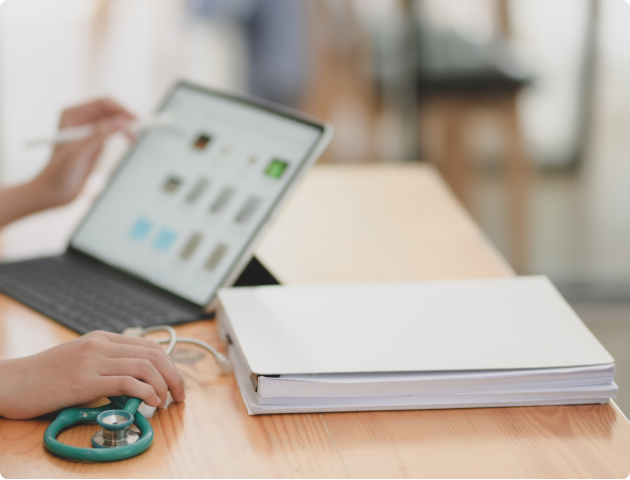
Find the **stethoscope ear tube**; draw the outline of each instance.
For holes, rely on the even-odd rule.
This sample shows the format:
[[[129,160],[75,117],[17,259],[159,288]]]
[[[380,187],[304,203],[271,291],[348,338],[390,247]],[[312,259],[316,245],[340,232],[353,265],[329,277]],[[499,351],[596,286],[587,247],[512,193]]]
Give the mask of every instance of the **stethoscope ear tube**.
[[[73,460],[92,462],[106,462],[122,460],[136,456],[145,451],[151,446],[154,437],[153,430],[147,419],[138,411],[134,412],[134,423],[141,433],[140,439],[133,444],[114,448],[85,448],[72,446],[61,443],[57,438],[61,431],[81,423],[95,423],[99,414],[115,408],[124,409],[129,403],[125,397],[110,397],[112,403],[101,407],[88,409],[76,408],[69,408],[61,411],[55,420],[49,425],[44,434],[44,445],[51,452],[61,457]]]

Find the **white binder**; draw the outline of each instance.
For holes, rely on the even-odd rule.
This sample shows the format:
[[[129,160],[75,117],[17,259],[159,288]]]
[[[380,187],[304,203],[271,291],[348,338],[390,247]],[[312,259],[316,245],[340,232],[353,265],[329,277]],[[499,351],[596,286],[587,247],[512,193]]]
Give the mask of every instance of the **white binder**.
[[[580,320],[545,276],[498,279],[328,286],[262,287],[220,290],[218,320],[230,343],[229,353],[235,363],[237,379],[250,413],[420,408],[604,402],[616,396],[617,388],[613,381],[614,360]]]

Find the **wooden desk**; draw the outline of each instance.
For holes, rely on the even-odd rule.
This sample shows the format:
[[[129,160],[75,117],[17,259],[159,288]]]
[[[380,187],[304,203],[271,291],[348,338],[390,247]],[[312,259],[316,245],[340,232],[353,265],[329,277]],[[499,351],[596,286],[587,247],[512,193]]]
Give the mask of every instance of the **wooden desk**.
[[[27,421],[0,420],[0,473],[6,477],[507,477],[627,477],[630,472],[630,425],[613,404],[601,405],[260,416],[248,417],[233,377],[220,376],[214,362],[204,353],[184,345],[174,355],[186,378],[188,401],[154,413],[145,408],[157,435],[151,450],[136,458],[112,464],[82,464],[65,461],[46,452],[42,445],[42,436],[50,418]],[[508,276],[511,270],[459,206],[432,168],[421,166],[355,168],[357,167],[318,167],[306,180],[258,249],[258,256],[286,283],[355,282]],[[73,338],[75,334],[8,299],[0,298],[0,357],[12,357],[30,354]],[[220,346],[213,322],[201,322],[177,328],[182,333]],[[87,446],[97,426],[81,426],[61,435],[64,442]]]

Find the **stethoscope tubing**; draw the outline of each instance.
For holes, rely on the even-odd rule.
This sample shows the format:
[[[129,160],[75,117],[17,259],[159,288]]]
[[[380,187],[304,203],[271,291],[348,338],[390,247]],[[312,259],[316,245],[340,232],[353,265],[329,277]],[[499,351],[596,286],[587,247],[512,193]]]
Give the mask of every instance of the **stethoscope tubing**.
[[[134,415],[134,423],[141,433],[141,437],[136,443],[122,447],[112,448],[85,448],[68,445],[60,442],[57,437],[61,431],[83,423],[95,423],[97,416],[101,413],[115,408],[124,409],[129,403],[125,397],[108,397],[112,403],[100,407],[87,409],[81,408],[68,408],[61,411],[55,420],[49,425],[44,434],[44,446],[51,452],[61,457],[72,460],[91,462],[108,462],[122,460],[136,456],[144,452],[151,446],[154,436],[153,430],[148,420],[137,410]]]
[[[62,410],[54,421],[49,425],[44,434],[44,446],[51,452],[63,458],[80,461],[95,462],[107,462],[123,460],[140,454],[147,450],[153,442],[154,433],[150,423],[138,410],[141,400],[136,398],[121,397],[109,397],[111,403],[100,407],[87,409],[74,407]],[[110,448],[86,448],[67,445],[60,442],[57,438],[61,431],[82,423],[95,423],[99,414],[111,410],[112,407],[125,410],[134,415],[134,423],[141,433],[141,437],[133,444]],[[124,334],[142,337],[149,333],[160,331],[167,331],[171,337],[157,340],[161,344],[168,343],[166,354],[171,355],[177,343],[185,343],[197,345],[207,350],[215,357],[223,373],[232,373],[232,363],[222,354],[205,342],[192,338],[178,338],[176,331],[171,326],[163,325],[145,328],[134,328],[126,330]]]

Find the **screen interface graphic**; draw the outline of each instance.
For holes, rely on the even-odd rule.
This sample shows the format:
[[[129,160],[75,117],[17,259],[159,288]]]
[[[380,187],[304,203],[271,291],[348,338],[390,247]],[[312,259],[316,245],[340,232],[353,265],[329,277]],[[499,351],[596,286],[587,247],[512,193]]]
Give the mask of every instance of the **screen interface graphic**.
[[[185,87],[178,87],[164,109],[172,118],[174,123],[153,129],[142,138],[72,240],[72,246],[198,304],[205,304],[222,282],[306,159],[308,153],[322,133],[319,128],[242,103]]]

